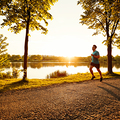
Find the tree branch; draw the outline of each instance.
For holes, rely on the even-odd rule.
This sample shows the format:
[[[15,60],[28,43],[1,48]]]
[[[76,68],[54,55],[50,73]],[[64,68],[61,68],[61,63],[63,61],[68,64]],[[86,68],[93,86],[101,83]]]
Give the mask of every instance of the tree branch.
[[[115,20],[112,30],[111,34],[111,38],[112,38],[116,30],[117,26],[119,22],[119,18],[117,21],[117,23],[116,21],[117,20]],[[116,22],[116,26],[115,23]]]
[[[99,21],[105,31],[106,31],[106,30],[102,22],[98,19],[95,19]]]
[[[111,35],[113,34],[116,22],[116,20],[115,20],[113,25]]]

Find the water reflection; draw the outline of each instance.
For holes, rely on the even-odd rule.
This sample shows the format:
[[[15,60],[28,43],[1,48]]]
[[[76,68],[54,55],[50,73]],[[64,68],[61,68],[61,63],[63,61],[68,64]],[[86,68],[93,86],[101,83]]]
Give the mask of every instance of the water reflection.
[[[12,69],[14,67],[19,69],[20,68],[22,64],[19,62],[13,62],[15,63],[11,63]]]
[[[65,67],[72,66],[76,67],[79,66],[85,66],[89,67],[89,63],[83,62],[73,63],[75,62],[68,62],[70,63],[66,62],[41,62],[43,63],[39,62],[28,62],[27,66],[33,68],[38,68],[39,69],[43,67],[49,67],[62,66],[67,66]],[[24,67],[23,62],[15,62],[11,63],[12,68],[13,67],[20,68],[22,66],[23,68],[23,65]]]
[[[63,66],[67,66],[65,67],[72,66],[76,67],[81,66],[87,66],[89,69],[89,64],[91,63],[85,62],[75,62],[77,63],[71,62],[28,62],[27,66],[33,68],[35,68],[39,69],[43,67],[48,67]],[[12,65],[10,66],[14,67],[19,68],[24,66],[23,62],[14,62],[10,64]],[[113,63],[113,67],[114,67],[118,69],[120,68],[120,63]],[[107,66],[107,63],[100,63],[100,66],[104,68],[108,67]]]
[[[79,72],[80,73],[90,72],[89,71],[89,63],[83,62],[79,62],[75,63],[73,62],[69,63],[65,62],[41,62],[43,63],[39,62],[28,62],[28,77],[29,79],[36,78],[41,79],[45,79],[47,75],[53,72],[58,70],[62,71],[66,71],[69,74],[75,74]],[[22,69],[21,70],[23,69],[23,64],[24,66],[23,62],[13,62],[9,68],[6,68],[6,71],[12,71],[13,66],[14,67],[18,69]],[[117,64],[113,63],[113,71],[116,72],[120,71],[120,65],[118,62]],[[100,68],[102,72],[107,72],[107,63],[101,63],[101,68]],[[20,78],[22,78],[23,74],[21,71]],[[95,68],[94,70],[96,72],[97,72]]]

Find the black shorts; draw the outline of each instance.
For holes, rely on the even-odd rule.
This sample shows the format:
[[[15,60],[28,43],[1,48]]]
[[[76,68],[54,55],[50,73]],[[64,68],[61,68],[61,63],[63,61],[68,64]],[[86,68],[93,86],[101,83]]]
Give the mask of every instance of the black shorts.
[[[90,65],[97,68],[98,70],[100,68],[100,64],[96,64],[92,62],[91,61]]]

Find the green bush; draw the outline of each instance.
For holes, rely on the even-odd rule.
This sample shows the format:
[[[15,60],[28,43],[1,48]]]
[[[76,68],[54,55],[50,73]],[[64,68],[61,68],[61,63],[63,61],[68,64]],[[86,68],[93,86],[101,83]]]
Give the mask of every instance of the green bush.
[[[0,72],[0,79],[8,78],[12,78],[12,76],[10,72],[8,72],[4,73]]]
[[[68,76],[68,73],[65,71],[60,72],[59,70],[56,71],[48,75],[47,74],[47,78],[55,78],[64,77]]]
[[[20,71],[22,71],[15,68],[13,68],[12,74],[13,78],[18,78],[20,74]]]
[[[15,68],[14,67],[12,73],[10,72],[6,72],[6,73],[1,71],[0,74],[0,79],[11,78],[18,78],[20,74],[21,70],[19,70]]]

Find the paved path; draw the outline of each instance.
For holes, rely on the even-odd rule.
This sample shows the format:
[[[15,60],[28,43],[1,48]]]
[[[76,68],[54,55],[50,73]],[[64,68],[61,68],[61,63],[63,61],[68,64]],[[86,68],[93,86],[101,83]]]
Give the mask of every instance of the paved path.
[[[120,120],[120,79],[105,79],[107,80],[103,80],[103,82],[99,82],[98,80],[93,81],[89,81],[78,83],[74,83],[58,85],[55,85],[47,87],[38,88],[22,90],[12,91],[7,92],[3,93],[0,93],[0,120]]]

